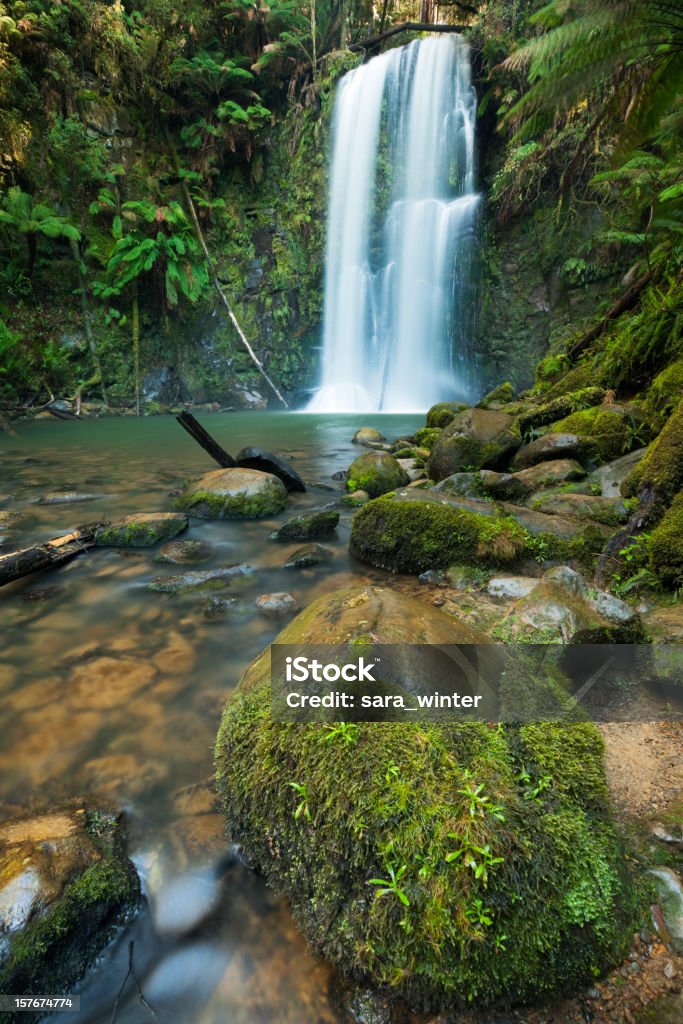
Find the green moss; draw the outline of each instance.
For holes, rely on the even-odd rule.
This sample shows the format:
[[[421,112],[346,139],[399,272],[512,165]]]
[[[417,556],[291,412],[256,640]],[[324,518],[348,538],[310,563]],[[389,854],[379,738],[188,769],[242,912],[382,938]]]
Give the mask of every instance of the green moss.
[[[456,415],[467,408],[466,403],[458,402],[441,402],[431,407],[427,413],[426,422],[426,428],[442,428],[448,425]]]
[[[427,426],[417,431],[414,436],[415,443],[420,447],[424,448],[430,451],[441,434],[441,428]]]
[[[543,993],[574,991],[620,959],[633,926],[634,906],[620,848],[602,799],[605,788],[599,736],[592,725],[493,729],[481,724],[357,723],[353,743],[331,741],[326,725],[282,725],[273,721],[267,660],[226,705],[216,745],[217,782],[231,834],[275,889],[288,897],[299,925],[316,952],[350,974],[408,999],[413,1007],[427,1009],[530,999]],[[300,797],[291,786],[305,787],[307,813],[295,816]]]
[[[191,515],[206,519],[251,519],[267,517],[282,511],[287,506],[287,495],[284,488],[271,487],[258,494],[248,496],[244,494],[223,495],[200,489],[190,490],[176,499],[175,506],[178,510],[184,511]]]
[[[526,409],[519,417],[518,422],[520,431],[524,435],[534,428],[550,424],[576,411],[599,404],[605,396],[605,389],[598,387],[587,387],[566,395],[561,396],[549,402]]]
[[[479,407],[484,408],[489,408],[493,405],[503,404],[512,402],[515,397],[515,387],[509,382],[504,382],[486,395],[479,403]]]
[[[417,573],[432,569],[445,569],[454,564],[466,562],[476,565],[504,565],[513,563],[526,555],[533,557],[569,557],[577,541],[564,541],[550,533],[533,537],[511,517],[503,515],[488,516],[439,501],[397,500],[388,495],[368,503],[354,516],[350,544],[351,552],[363,562],[398,573]]]
[[[0,988],[6,994],[46,993],[57,994],[67,992],[81,976],[116,928],[137,905],[140,895],[139,881],[133,867],[125,857],[122,838],[117,820],[109,814],[96,813],[88,815],[88,830],[103,858],[91,865],[67,887],[63,895],[41,915],[33,918],[27,926],[10,940],[9,951],[0,970]],[[26,1014],[18,1014],[16,1019],[26,1019]]]
[[[553,431],[577,434],[581,438],[593,443],[602,463],[609,462],[632,450],[636,445],[636,435],[632,422],[628,416],[601,405],[581,410],[571,414],[553,425]]]
[[[547,399],[553,399],[595,386],[608,387],[609,383],[603,369],[597,365],[592,357],[588,357],[565,373],[544,392]]]
[[[683,395],[683,359],[678,359],[654,378],[647,392],[645,406],[651,422],[660,429],[664,424],[673,411]]]
[[[333,509],[323,509],[292,518],[270,534],[268,539],[276,541],[308,540],[327,535],[333,532],[339,521],[339,512]]]
[[[659,524],[651,534],[647,543],[650,569],[665,583],[678,588],[683,580],[683,491],[680,491]]]
[[[355,459],[349,468],[346,486],[349,492],[360,490],[366,491],[372,497],[377,497],[409,483],[409,478],[394,456],[384,452],[367,452]]]
[[[180,517],[174,518],[163,518],[147,521],[143,519],[137,520],[133,517],[129,517],[130,521],[107,524],[98,529],[95,537],[97,546],[137,547],[149,547],[161,542],[170,540],[187,527],[187,520]]]
[[[670,504],[674,497],[683,486],[683,400],[680,400],[675,410],[658,436],[648,449],[645,455],[624,481],[621,490],[625,497],[634,497],[642,490],[653,491],[656,496],[660,514]]]

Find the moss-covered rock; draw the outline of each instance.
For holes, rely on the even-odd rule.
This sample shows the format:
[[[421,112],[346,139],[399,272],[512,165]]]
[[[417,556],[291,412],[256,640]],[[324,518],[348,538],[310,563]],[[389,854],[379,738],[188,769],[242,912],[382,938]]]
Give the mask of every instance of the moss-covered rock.
[[[437,403],[429,409],[426,419],[426,428],[443,428],[449,424],[454,418],[458,414],[468,408],[466,403],[453,401]]]
[[[431,427],[427,426],[416,431],[414,436],[414,440],[417,446],[430,451],[440,436],[442,432],[441,428]]]
[[[271,717],[270,659],[267,650],[251,665],[224,710],[216,746],[217,781],[231,836],[277,891],[288,897],[297,921],[314,950],[351,975],[427,1009],[528,999],[585,985],[623,955],[634,914],[633,895],[617,835],[609,819],[601,737],[593,725],[532,725],[495,730],[481,723],[357,723],[351,732],[333,734],[329,724],[278,724]],[[381,643],[406,640],[435,643],[462,642],[462,625],[435,609],[394,592],[366,590],[344,591],[321,598],[284,629],[277,641],[331,643],[371,637]]]
[[[683,358],[677,360],[655,377],[647,392],[645,403],[646,409],[651,421],[656,427],[661,428],[673,411],[683,395]]]
[[[546,492],[531,499],[529,503],[533,509],[551,515],[571,516],[583,520],[593,521],[616,527],[620,524],[625,523],[629,517],[629,510],[623,499],[589,495],[577,493],[558,492],[552,493]]]
[[[638,445],[637,437],[631,417],[621,408],[600,405],[575,412],[554,424],[552,430],[562,433],[576,434],[585,443],[594,445],[600,462],[605,463],[614,460],[630,451]]]
[[[410,482],[410,478],[394,456],[386,452],[372,451],[359,456],[349,467],[346,485],[349,492],[363,490],[372,498],[378,497]]]
[[[666,584],[678,587],[683,579],[683,490],[676,497],[659,524],[651,534],[647,545],[651,570]]]
[[[530,407],[520,415],[518,421],[520,430],[523,435],[538,427],[551,424],[582,408],[595,406],[601,403],[606,393],[604,388],[593,386],[582,388],[573,393],[562,395],[548,402]]]
[[[646,489],[655,495],[660,512],[672,502],[674,497],[683,486],[683,400],[681,400],[659,435],[649,447],[643,458],[622,483],[621,492],[626,497],[634,496],[642,489]]]
[[[282,511],[287,505],[287,491],[282,481],[273,475],[250,469],[233,468],[211,471],[194,483],[190,484],[176,500],[176,507],[194,516],[205,519],[250,519],[266,517]]]
[[[415,489],[371,501],[354,515],[350,544],[350,551],[363,562],[398,573],[419,573],[431,569],[443,569],[459,563],[494,565],[510,565],[525,556],[548,558],[568,558],[580,554],[584,547],[590,551],[600,550],[606,534],[577,522],[512,506],[460,498]]]
[[[515,387],[509,382],[504,382],[490,392],[478,403],[478,407],[485,409],[498,409],[508,403],[512,402],[515,397]]]
[[[6,821],[0,827],[0,988],[4,994],[67,993],[96,957],[115,929],[137,905],[140,893],[138,878],[125,853],[119,820],[112,814],[79,808],[55,811],[25,819]],[[43,1016],[22,1013],[5,1015],[7,1020],[33,1020]]]
[[[477,470],[483,468],[494,468],[521,444],[521,438],[514,425],[514,418],[501,412],[475,408],[458,414],[447,427],[443,429],[433,445],[427,466],[430,477],[438,482],[457,472]]]
[[[168,541],[188,527],[188,517],[181,513],[161,513],[143,513],[127,516],[119,520],[101,525],[95,533],[95,543],[99,546],[148,547],[164,541]]]
[[[324,536],[328,536],[335,530],[339,520],[339,512],[334,509],[321,509],[294,517],[283,524],[276,530],[269,534],[268,539],[274,541],[298,541],[311,540]]]

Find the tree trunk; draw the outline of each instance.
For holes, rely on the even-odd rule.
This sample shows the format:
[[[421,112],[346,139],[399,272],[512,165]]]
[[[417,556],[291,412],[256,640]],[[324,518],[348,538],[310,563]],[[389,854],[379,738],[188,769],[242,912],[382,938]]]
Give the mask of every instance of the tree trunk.
[[[400,33],[408,31],[444,33],[459,33],[465,31],[466,26],[457,25],[434,24],[419,22],[404,22],[374,36],[348,46],[349,51],[356,52],[374,48],[386,40]]]
[[[95,533],[99,524],[92,524],[38,545],[0,556],[0,587],[37,571],[58,565],[93,546]]]
[[[84,328],[86,337],[96,373],[99,378],[101,392],[104,402],[108,405],[108,398],[101,366],[95,340],[92,329],[92,319],[88,299],[87,287],[81,264],[78,248],[78,244],[73,238],[70,242],[73,257],[77,264],[79,276],[79,288]]]

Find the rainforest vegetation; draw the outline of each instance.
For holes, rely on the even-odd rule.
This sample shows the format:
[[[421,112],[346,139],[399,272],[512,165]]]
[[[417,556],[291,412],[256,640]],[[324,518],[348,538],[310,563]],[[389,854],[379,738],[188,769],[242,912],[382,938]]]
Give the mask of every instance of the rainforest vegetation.
[[[557,0],[547,5],[528,0],[441,4],[356,0],[251,2],[22,0],[0,3],[0,389],[5,410],[62,398],[131,407],[145,373],[161,366],[177,369],[175,401],[226,400],[234,384],[255,385],[254,368],[231,327],[208,319],[215,303],[210,273],[192,221],[192,202],[217,268],[260,358],[285,391],[310,382],[309,352],[319,329],[325,186],[324,148],[333,81],[368,52],[356,44],[412,19],[460,24],[472,43],[480,102],[483,185],[487,192],[487,225],[483,254],[485,285],[478,347],[487,383],[497,383],[512,359],[517,384],[530,384],[534,362],[551,352],[541,377],[570,365],[595,334],[601,371],[609,387],[636,387],[677,358],[681,329],[680,266],[683,191],[680,120],[683,15],[676,4],[622,0]],[[530,325],[522,304],[540,281],[568,299],[548,321]],[[621,299],[626,316],[602,318]],[[387,40],[387,45],[404,43],[412,34],[403,32]],[[143,395],[143,411],[158,411],[158,404]],[[507,271],[511,249],[516,273]]]

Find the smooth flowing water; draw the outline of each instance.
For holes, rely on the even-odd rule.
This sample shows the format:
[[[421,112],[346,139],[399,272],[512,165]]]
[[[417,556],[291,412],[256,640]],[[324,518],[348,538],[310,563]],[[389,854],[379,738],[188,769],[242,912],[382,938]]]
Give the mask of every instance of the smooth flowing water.
[[[347,1021],[334,995],[332,974],[309,955],[286,908],[230,850],[212,790],[212,748],[223,703],[251,659],[274,639],[284,622],[264,618],[253,605],[257,594],[288,590],[302,607],[321,594],[355,582],[387,579],[354,562],[347,553],[351,512],[344,511],[335,536],[323,542],[332,555],[329,563],[301,571],[282,568],[296,545],[269,543],[266,535],[289,516],[335,499],[323,487],[290,497],[289,509],[274,519],[245,522],[194,521],[181,537],[206,541],[212,553],[198,569],[248,562],[256,573],[216,594],[238,602],[226,618],[211,621],[204,614],[210,594],[157,594],[146,587],[153,577],[183,572],[185,567],[156,562],[157,549],[94,549],[56,570],[19,581],[0,591],[0,814],[4,817],[52,807],[77,798],[125,809],[133,859],[140,871],[149,901],[130,927],[121,933],[78,989],[83,1002],[78,1024],[109,1024],[117,993],[128,969],[128,943],[134,940],[135,968],[158,1020],[180,1024],[292,1024]],[[171,417],[70,422],[48,421],[20,425],[17,439],[0,434],[0,511],[0,551],[66,532],[80,524],[134,512],[172,509],[173,493],[186,480],[216,467]],[[349,440],[361,424],[356,417],[238,413],[207,418],[206,427],[230,452],[250,443],[284,453],[305,479],[341,489],[331,478],[360,452]],[[116,1011],[116,1024],[140,1024],[151,1020],[130,979]],[[392,437],[410,434],[420,424],[416,417],[363,418]],[[84,491],[99,497],[83,504],[41,505],[36,501],[48,492]]]
[[[476,304],[475,289],[476,230],[479,202],[475,189],[475,141],[476,95],[471,82],[469,46],[458,36],[429,37],[389,51],[345,75],[338,86],[333,119],[333,147],[329,203],[321,386],[308,407],[316,411],[399,411],[423,409],[439,400],[470,397],[476,387],[471,345]]]

